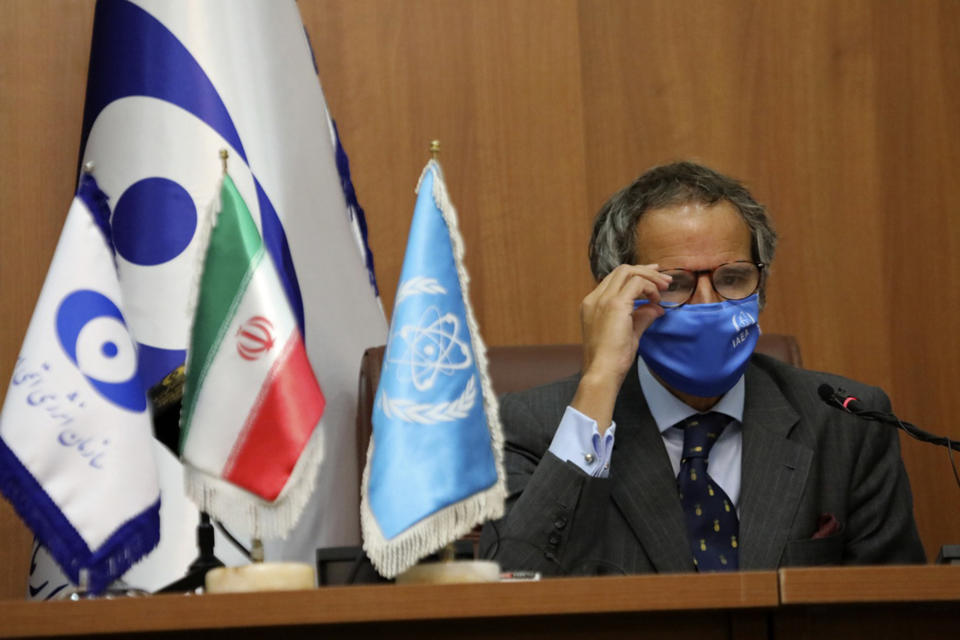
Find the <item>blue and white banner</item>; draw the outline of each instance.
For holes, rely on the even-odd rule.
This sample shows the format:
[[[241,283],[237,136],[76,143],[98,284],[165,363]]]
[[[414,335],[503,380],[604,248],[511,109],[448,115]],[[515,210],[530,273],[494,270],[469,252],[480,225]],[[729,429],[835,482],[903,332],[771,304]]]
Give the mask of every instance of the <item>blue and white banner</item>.
[[[348,206],[336,156],[336,140],[299,12],[294,0],[99,0],[96,7],[82,139],[82,161],[95,161],[100,185],[113,197],[111,223],[130,330],[142,356],[142,378],[148,389],[185,361],[191,321],[191,305],[201,264],[208,203],[216,199],[221,169],[219,149],[229,150],[230,174],[248,206],[281,277],[283,286],[304,336],[309,358],[329,401],[317,433],[327,451],[317,473],[313,499],[298,524],[283,543],[267,543],[267,558],[312,561],[316,547],[355,544],[359,541],[354,425],[358,368],[364,348],[385,341],[386,323],[368,268],[358,208]],[[167,558],[162,565],[185,569],[197,551],[187,546],[188,554]],[[184,525],[183,536],[192,541],[195,534]]]
[[[81,570],[88,571],[90,591],[99,593],[156,545],[159,539],[159,490],[151,448],[152,426],[143,385],[138,374],[138,354],[127,330],[113,253],[104,234],[107,216],[106,199],[91,176],[84,174],[68,215],[10,382],[0,417],[0,489],[74,584],[79,583]]]
[[[431,160],[422,173],[372,418],[373,434],[363,481],[362,516],[364,548],[377,570],[388,578],[401,573],[422,558],[470,531],[477,524],[503,515],[505,488],[502,466],[502,437],[497,402],[487,375],[486,352],[468,299],[468,277],[463,264],[463,243],[457,228],[456,214],[448,196],[438,162]]]

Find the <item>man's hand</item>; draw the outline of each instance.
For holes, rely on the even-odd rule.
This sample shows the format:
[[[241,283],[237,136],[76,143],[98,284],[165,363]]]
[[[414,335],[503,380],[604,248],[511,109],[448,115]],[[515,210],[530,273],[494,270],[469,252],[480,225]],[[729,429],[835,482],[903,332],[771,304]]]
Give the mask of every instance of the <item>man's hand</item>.
[[[581,310],[584,356],[582,377],[571,406],[596,421],[601,435],[611,423],[614,404],[622,382],[634,363],[641,335],[652,322],[665,313],[660,304],[660,292],[669,286],[672,278],[657,271],[658,265],[624,265],[619,266],[606,276],[582,301]],[[645,300],[649,303],[634,307],[637,300]]]

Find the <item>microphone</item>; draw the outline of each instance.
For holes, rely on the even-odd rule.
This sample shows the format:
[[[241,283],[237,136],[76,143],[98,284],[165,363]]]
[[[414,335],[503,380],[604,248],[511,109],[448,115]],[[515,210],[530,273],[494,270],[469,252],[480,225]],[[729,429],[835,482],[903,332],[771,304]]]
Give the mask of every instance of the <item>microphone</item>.
[[[954,441],[946,437],[936,435],[922,430],[913,424],[902,420],[892,413],[877,411],[865,408],[857,398],[848,394],[842,389],[823,383],[818,388],[818,394],[825,403],[829,405],[868,420],[889,424],[902,430],[914,439],[925,442],[945,447],[949,450],[960,450],[960,442]],[[954,473],[959,485],[960,483],[960,474],[954,467]],[[951,463],[953,466],[953,460],[951,456]]]
[[[846,393],[842,388],[835,388],[828,384],[824,383],[818,387],[818,393],[823,401],[832,406],[854,414],[860,414],[866,411],[859,399]]]

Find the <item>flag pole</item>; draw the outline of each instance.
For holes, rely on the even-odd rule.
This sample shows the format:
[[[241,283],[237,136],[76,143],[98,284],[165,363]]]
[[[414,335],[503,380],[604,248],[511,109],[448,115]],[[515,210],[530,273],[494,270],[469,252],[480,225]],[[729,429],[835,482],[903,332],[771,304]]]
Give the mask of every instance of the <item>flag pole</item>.
[[[224,567],[224,563],[214,555],[215,540],[214,527],[209,512],[199,509],[199,520],[196,531],[199,556],[189,565],[185,576],[159,590],[158,593],[172,592],[193,591],[205,584],[206,576],[211,570]],[[177,417],[176,433],[171,443],[162,438],[161,440],[179,454],[178,445],[180,432],[179,427],[179,416],[182,403],[185,375],[185,365],[181,365],[150,390],[150,396],[158,414],[163,414],[168,406],[175,406]],[[219,152],[222,165],[222,174],[226,177],[228,153],[223,147]],[[238,544],[244,555],[251,556],[251,553]],[[84,167],[85,172],[92,167],[92,163],[87,163]]]
[[[446,563],[455,561],[456,557],[455,541],[450,541],[439,551],[439,555],[442,562]],[[432,160],[437,161],[439,160],[440,147],[440,139],[431,139],[429,146],[429,151]]]
[[[460,582],[494,582],[500,579],[500,566],[496,562],[477,559],[476,534],[472,530],[458,539],[449,541],[434,552],[431,556],[424,558],[396,575],[396,584],[442,584]],[[441,145],[440,140],[431,138],[428,147],[431,161],[438,163]],[[444,218],[444,222],[449,228],[449,223]],[[418,191],[422,186],[418,183]],[[428,172],[425,168],[424,175]]]
[[[254,536],[251,540],[251,547],[249,556],[254,564],[263,563],[265,558],[263,542],[261,538]],[[226,177],[228,173],[228,162],[229,154],[226,148],[219,149],[219,155],[222,165],[222,177]]]
[[[316,587],[316,573],[313,564],[297,562],[265,562],[265,553],[262,538],[257,535],[252,535],[248,556],[252,564],[235,567],[226,567],[222,565],[206,572],[204,576],[204,588],[207,593],[243,592],[255,591],[311,589]],[[222,177],[224,182],[228,177],[228,164],[229,154],[226,148],[220,148],[219,155],[222,166]],[[207,512],[201,511],[202,517],[208,518]]]

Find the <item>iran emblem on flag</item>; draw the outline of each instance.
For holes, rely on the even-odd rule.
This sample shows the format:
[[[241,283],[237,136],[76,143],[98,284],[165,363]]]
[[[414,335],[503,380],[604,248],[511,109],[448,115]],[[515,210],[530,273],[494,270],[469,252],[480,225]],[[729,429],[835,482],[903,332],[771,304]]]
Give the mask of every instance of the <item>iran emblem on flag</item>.
[[[186,491],[201,508],[227,524],[258,537],[281,537],[294,525],[312,490],[316,467],[322,457],[321,433],[314,433],[326,407],[324,397],[307,357],[304,341],[275,266],[244,201],[229,176],[224,176],[220,197],[220,205],[205,256],[193,324],[181,418],[181,454],[186,468]]]
[[[250,360],[256,360],[272,348],[275,343],[273,336],[273,325],[269,319],[258,315],[250,318],[240,328],[237,335],[237,349],[243,359]]]

